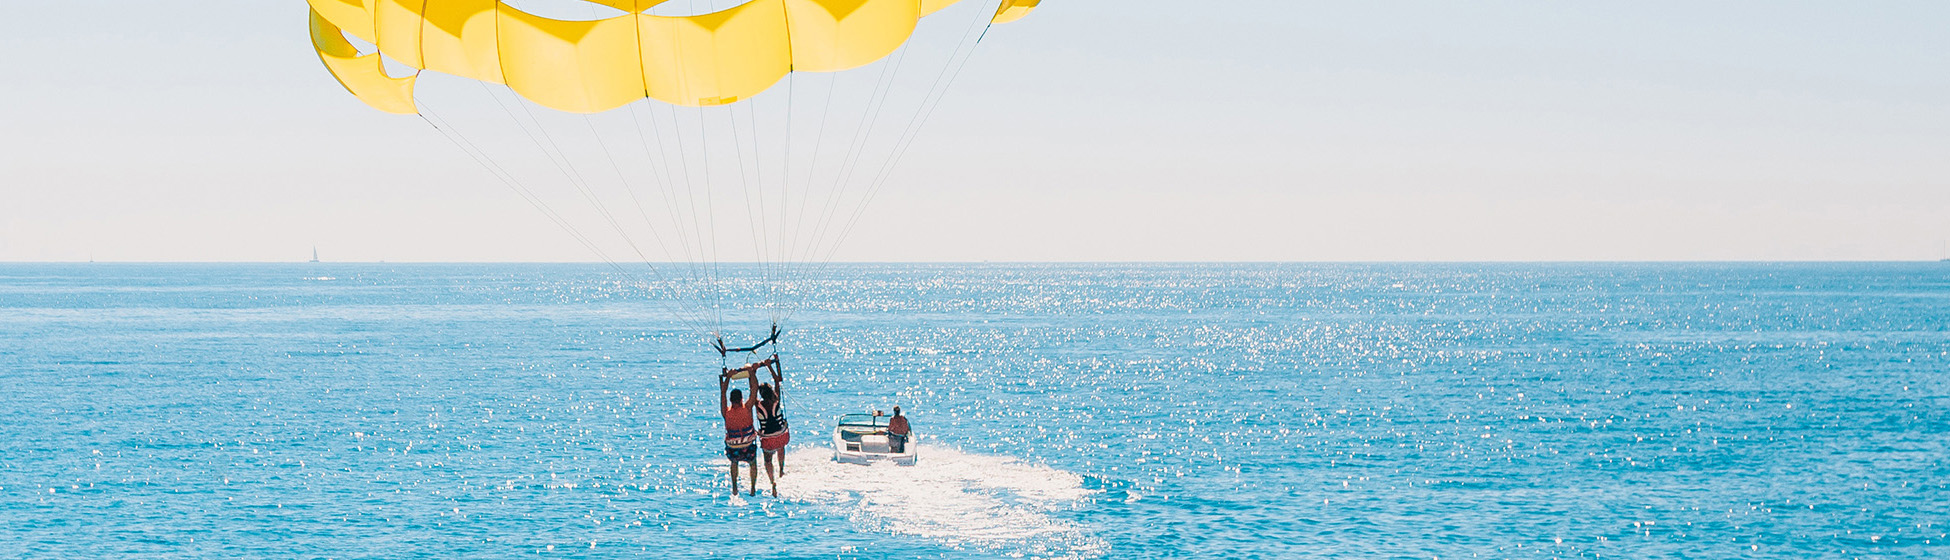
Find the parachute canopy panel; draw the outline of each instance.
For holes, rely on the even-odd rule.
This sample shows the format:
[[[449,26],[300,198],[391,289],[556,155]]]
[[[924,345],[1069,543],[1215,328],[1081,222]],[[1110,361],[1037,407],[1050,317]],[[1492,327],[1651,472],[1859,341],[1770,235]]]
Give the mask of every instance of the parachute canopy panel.
[[[693,106],[723,105],[758,94],[791,71],[792,62],[785,0],[755,0],[720,12],[687,17],[635,16],[640,38],[637,54],[644,72],[643,89],[648,96],[676,105]]]
[[[417,113],[412,97],[414,76],[395,78],[385,75],[379,54],[415,70],[429,70],[506,86],[537,104],[565,112],[588,113],[607,111],[647,97],[684,107],[730,104],[759,94],[794,71],[837,72],[870,64],[891,54],[910,38],[919,19],[959,0],[752,0],[724,10],[691,16],[660,16],[643,13],[664,0],[584,0],[626,11],[624,15],[589,21],[560,20],[528,13],[496,0],[310,0],[313,43],[328,69],[351,93],[375,108],[394,113]],[[1039,0],[1002,0],[991,22],[1004,23],[1022,18]],[[378,52],[361,54],[345,36],[375,44]]]
[[[991,23],[998,24],[1013,22],[1026,16],[1032,9],[1038,5],[1039,0],[1004,0],[998,8],[997,12],[991,19]]]
[[[394,78],[385,74],[380,54],[361,54],[344,36],[340,30],[314,10],[310,22],[312,39],[318,55],[331,74],[352,93],[367,104],[382,111],[399,114],[417,114],[413,98],[413,77]]]

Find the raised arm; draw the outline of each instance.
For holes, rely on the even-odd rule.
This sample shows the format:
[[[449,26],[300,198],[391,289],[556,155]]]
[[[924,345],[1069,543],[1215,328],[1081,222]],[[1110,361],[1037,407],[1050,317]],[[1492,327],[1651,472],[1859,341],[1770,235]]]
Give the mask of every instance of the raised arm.
[[[768,366],[773,382],[776,397],[781,403],[783,400],[782,368],[778,358],[775,354],[770,361]]]
[[[728,408],[727,391],[729,384],[729,379],[724,374],[720,374],[720,389],[718,393],[719,399],[719,410],[723,411]]]

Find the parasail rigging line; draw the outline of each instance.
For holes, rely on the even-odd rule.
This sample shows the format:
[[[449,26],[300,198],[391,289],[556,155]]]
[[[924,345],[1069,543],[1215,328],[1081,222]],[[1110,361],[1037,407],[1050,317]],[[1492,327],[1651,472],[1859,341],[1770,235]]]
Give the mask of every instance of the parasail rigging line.
[[[644,221],[655,243],[667,262],[674,259],[657,227],[649,218],[632,184],[617,162],[608,145],[589,117],[585,114],[582,119],[592,135],[597,141],[601,151],[611,166],[623,188],[635,207],[639,215]]]
[[[756,183],[757,205],[756,217],[752,219],[754,242],[759,254],[758,271],[762,281],[759,285],[769,318],[775,323],[779,317],[777,309],[778,295],[775,290],[776,282],[784,280],[775,275],[771,265],[774,250],[768,234],[769,208],[766,192],[764,168],[764,148],[765,128],[760,126],[761,114],[758,110],[757,99],[746,107],[747,114],[746,125],[750,132],[752,153],[752,175]],[[745,168],[743,153],[743,140],[739,139],[741,170]],[[738,130],[735,105],[732,109],[734,131]]]
[[[673,113],[671,120],[678,152],[676,159],[668,156],[670,145],[665,142],[662,127],[658,122],[654,104],[648,109],[652,138],[655,138],[656,156],[652,152],[644,131],[643,118],[631,104],[632,122],[637,129],[646,158],[654,169],[660,169],[666,180],[661,182],[665,212],[678,235],[680,245],[683,249],[685,275],[692,286],[701,285],[707,275],[701,264],[707,257],[703,251],[702,233],[695,223],[694,179],[689,170],[689,160],[682,137],[682,127]],[[679,182],[668,161],[676,160],[685,191],[681,202],[676,191]],[[706,299],[702,293],[693,294],[701,311],[705,307]],[[665,163],[657,164],[660,156]],[[691,210],[686,212],[684,206],[689,206]],[[692,227],[686,229],[687,221]]]
[[[709,279],[707,283],[711,298],[709,308],[712,318],[712,336],[722,337],[723,309],[723,298],[718,246],[718,229],[716,225],[715,196],[713,196],[712,163],[710,152],[710,129],[704,107],[700,105],[695,110],[700,135],[699,144],[702,157],[702,173],[703,185],[706,192],[705,207],[705,221],[709,228],[709,246],[704,267],[708,271]],[[681,42],[676,49],[680,60],[686,56],[684,46]],[[717,12],[715,2],[707,0],[706,4],[710,12]],[[695,0],[689,0],[688,6],[692,13],[697,13]],[[689,87],[689,76],[685,75],[679,82]],[[695,199],[691,202],[695,213]]]
[[[862,112],[851,142],[842,154],[839,168],[836,172],[814,228],[811,238],[805,247],[805,256],[808,261],[819,253],[818,248],[826,238],[826,232],[831,219],[850,188],[851,171],[868,145],[879,116],[908,51],[903,43],[891,64],[883,63],[881,72]],[[810,269],[802,263],[798,272],[803,272]],[[797,263],[799,253],[795,251],[794,259]]]
[[[516,102],[524,111],[553,152],[542,148],[541,142],[534,142],[538,149],[543,149],[544,154],[551,156],[551,159],[590,204],[603,218],[653,275],[660,275],[655,265],[639,246],[634,237],[629,235],[627,231],[615,217],[608,205],[603,202],[564,151],[529,107],[518,99]],[[510,117],[514,117],[512,111],[507,111]],[[534,134],[530,134],[531,141],[535,140]],[[523,126],[524,133],[528,130]],[[497,95],[496,102],[500,101]]]
[[[667,156],[664,164],[658,164],[658,157],[652,156],[650,149],[650,141],[646,137],[641,117],[634,101],[629,106],[631,121],[636,129],[647,162],[652,168],[651,176],[657,183],[664,205],[665,212],[677,237],[677,242],[683,252],[687,279],[695,285],[698,273],[697,266],[698,257],[693,256],[691,244],[693,236],[687,235],[680,218],[673,187],[676,180],[671,176]],[[656,133],[657,156],[666,156],[661,128],[655,125],[654,107],[651,112],[652,127]],[[640,45],[642,41],[642,28],[638,26],[633,28]],[[598,19],[595,5],[590,4],[591,19]],[[680,165],[685,158],[679,157]],[[638,60],[640,71],[642,61]],[[645,216],[646,224],[650,221]],[[685,176],[688,182],[688,171]]]
[[[779,219],[777,228],[780,254],[775,255],[776,262],[771,264],[775,277],[779,278],[780,284],[775,284],[771,289],[775,291],[773,309],[769,312],[771,322],[776,325],[782,321],[784,312],[781,308],[787,298],[791,298],[789,285],[781,285],[785,282],[783,266],[789,204],[789,191],[792,172],[792,154],[795,95],[795,72],[787,75],[786,86],[783,153],[780,177]]]
[[[794,268],[791,263],[798,255],[798,244],[804,232],[807,215],[807,204],[813,197],[813,190],[825,136],[824,131],[828,122],[836,92],[838,74],[829,74],[828,79],[828,86],[814,139],[814,149],[807,166],[808,170],[804,184],[807,192],[802,195],[797,215],[784,229],[791,233],[787,236],[786,255],[781,264],[789,277],[796,277]]]
[[[895,57],[892,64],[883,68],[882,78],[870,94],[862,115],[860,124],[856,126],[854,138],[842,156],[825,204],[819,216],[811,242],[807,246],[807,261],[817,255],[819,247],[823,246],[832,216],[836,214],[847,193],[854,185],[852,178],[858,163],[871,145],[871,141],[888,98],[891,94],[908,51],[904,43]]]
[[[652,168],[651,176],[656,183],[663,202],[665,213],[677,237],[677,243],[683,253],[687,279],[693,282],[697,280],[696,258],[691,251],[691,241],[683,226],[683,221],[679,217],[678,205],[671,185],[676,182],[674,177],[670,176],[670,166],[666,157],[663,164],[659,164],[657,156],[652,155],[650,139],[644,130],[641,117],[636,108],[636,102],[629,105],[632,122],[635,126],[647,162]],[[654,108],[652,128],[656,128],[656,153],[661,156],[665,151],[660,128],[654,124]]]
[[[656,266],[643,254],[636,241],[616,220],[608,206],[581,175],[580,171],[575,168],[573,161],[559,146],[527,105],[523,103],[524,110],[559,156],[574,173],[579,188],[592,205],[599,211],[615,230],[655,275],[662,277]],[[592,136],[597,142],[625,190],[667,261],[675,260],[655,223],[649,217],[626,174],[622,170],[607,142],[588,115],[584,114],[583,119]],[[589,4],[590,19],[599,19],[595,4]],[[637,124],[640,140],[642,133],[640,122],[635,121],[634,107],[632,103],[632,122]],[[692,260],[687,246],[684,251],[687,266]],[[673,220],[673,227],[681,233],[681,221]],[[674,216],[675,212],[669,212],[673,205],[667,204],[666,211]],[[713,318],[714,329],[719,320]],[[650,164],[656,165],[653,159]]]
[[[636,126],[636,138],[643,144],[643,160],[649,163],[651,181],[657,182],[657,191],[663,200],[663,212],[671,221],[671,230],[677,234],[677,248],[683,249],[684,265],[692,265],[688,236],[684,236],[683,222],[677,218],[677,203],[671,199],[671,188],[669,184],[669,167],[659,163],[649,150],[649,137],[643,133],[643,122],[636,108],[636,103],[630,103],[630,123]],[[663,151],[663,141],[660,130],[656,150]],[[649,217],[643,217],[644,222],[649,222]]]
[[[706,262],[710,257],[705,250],[704,232],[698,219],[696,200],[696,179],[691,171],[689,151],[685,141],[685,135],[676,108],[673,106],[668,109],[678,152],[678,159],[684,180],[685,194],[683,204],[689,207],[688,218],[698,258],[692,265],[693,271],[692,279],[701,285],[710,277]],[[699,309],[706,308],[703,294],[699,294]],[[655,109],[652,105],[652,125],[655,126]]]
[[[949,65],[945,65],[935,78],[921,104],[916,110],[916,116],[910,118],[905,129],[896,141],[894,155],[885,161],[870,183],[869,200],[887,180],[917,136],[947,93],[981,41],[993,24],[988,22],[964,55],[962,48],[970,34],[965,32],[953,52],[959,61],[951,57]],[[852,220],[857,220],[861,209],[856,209],[854,217],[849,221],[848,232],[851,228]]]
[[[761,232],[761,220],[764,216],[762,177],[756,205],[758,212],[754,215],[754,200],[750,178],[746,174],[746,160],[743,139],[736,113],[735,106],[727,106],[726,115],[731,127],[739,171],[739,181],[744,198],[748,229],[752,237],[754,260],[764,281],[761,286],[769,285],[770,277],[763,267],[768,256],[764,250],[763,241],[765,237]],[[757,132],[754,128],[753,135],[755,141]]]
[[[602,147],[612,166],[638,210],[639,215],[662,249],[667,260],[675,260],[662,241],[658,229],[648,216],[629,181],[608,148],[607,144],[586,113],[583,118],[591,133]],[[678,242],[683,244],[683,251],[687,268],[691,269],[689,276],[694,284],[697,276],[694,262],[686,236],[682,235],[682,221],[677,219],[674,202],[670,198],[668,188],[660,188],[663,182],[659,181],[660,190],[665,192],[666,214],[670,216],[672,226],[678,233]],[[641,123],[637,118],[635,103],[630,103],[632,122],[637,127],[639,139],[643,141],[643,133]],[[587,5],[591,20],[600,19],[595,3]],[[641,29],[637,28],[633,30],[641,42]],[[648,157],[648,142],[644,140],[644,151]],[[656,165],[653,157],[650,162],[654,169]],[[661,131],[659,131],[659,144],[661,147]],[[654,170],[651,176],[656,177]]]
[[[707,293],[700,293],[700,306],[710,318],[709,334],[714,338],[721,338],[722,313],[720,287],[717,266],[717,237],[712,190],[708,126],[703,107],[699,106],[695,112],[700,137],[699,142],[701,157],[700,170],[706,195],[706,222],[710,226],[708,232],[698,221],[696,194],[696,178],[690,173],[688,163],[685,168],[686,188],[686,202],[690,209],[690,219],[698,246],[698,255],[702,258],[698,266],[702,287]],[[671,107],[671,119],[679,144],[680,154],[687,163],[690,158],[688,149],[684,147],[684,131],[675,107]],[[685,60],[685,44],[677,45],[676,56],[678,60]],[[680,84],[687,88],[690,86],[688,74],[680,77]],[[689,0],[687,6],[691,13],[696,13],[696,0]]]
[[[776,282],[781,281],[773,272],[770,265],[775,249],[771,244],[770,236],[766,233],[771,226],[769,222],[769,207],[771,202],[766,191],[765,154],[765,141],[769,132],[768,127],[761,126],[764,114],[759,111],[759,104],[755,101],[746,107],[747,127],[750,131],[752,154],[752,170],[758,198],[757,227],[754,233],[761,247],[762,258],[758,268],[764,281],[760,286],[768,317],[775,323],[777,318],[777,294],[775,290]]]
[[[417,115],[432,128],[498,180],[563,230],[627,281],[632,276],[619,264],[602,250],[581,231],[575,227],[516,177],[494,161],[492,157],[444,119],[422,100],[421,107],[426,114]],[[700,326],[696,320],[666,299],[657,299],[660,304],[674,317],[694,329]],[[641,282],[632,282],[637,288],[649,291],[649,286]]]
[[[863,201],[858,205],[837,238],[811,274],[815,276],[826,273],[838,249],[850,235],[865,209],[883,188],[919,133],[970,59],[986,34],[993,26],[992,22],[983,25],[980,33],[968,48],[966,54],[962,54],[962,47],[972,32],[965,32],[953,52],[959,56],[959,63],[952,59],[936,77],[921,105],[896,144],[895,150],[871,183]],[[794,308],[786,313],[787,321],[795,314],[798,308]]]
[[[422,102],[423,113],[418,114],[422,120],[488,171],[494,177],[533,205],[554,223],[561,227],[580,243],[602,257],[601,253],[585,235],[571,225],[541,199],[506,171],[490,159],[484,159],[486,153],[463,137],[456,139],[457,131],[451,125],[443,126],[434,122],[436,120],[445,123],[431,107]]]
[[[592,189],[553,137],[529,108],[518,99],[514,102],[521,106],[536,130],[531,131],[528,127],[529,123],[525,122],[513,112],[494,90],[481,82],[481,86],[503,111],[562,175],[567,182],[584,198],[631,250],[654,277],[663,278],[659,270],[616,219],[610,209]]]

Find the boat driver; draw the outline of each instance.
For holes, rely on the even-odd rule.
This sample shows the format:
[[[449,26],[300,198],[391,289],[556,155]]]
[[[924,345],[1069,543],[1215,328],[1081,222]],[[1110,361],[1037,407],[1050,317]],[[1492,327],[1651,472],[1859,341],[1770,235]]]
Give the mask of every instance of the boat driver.
[[[908,419],[902,415],[900,406],[894,406],[893,415],[889,420],[886,429],[886,433],[890,446],[890,450],[894,453],[905,453],[905,446],[909,438],[910,430]]]

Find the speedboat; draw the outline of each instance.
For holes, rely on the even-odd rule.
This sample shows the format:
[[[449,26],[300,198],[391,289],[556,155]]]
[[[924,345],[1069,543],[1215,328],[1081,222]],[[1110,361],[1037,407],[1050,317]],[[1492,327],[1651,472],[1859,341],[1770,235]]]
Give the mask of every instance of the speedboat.
[[[885,431],[890,417],[873,414],[845,414],[840,417],[833,436],[834,458],[837,462],[859,464],[871,464],[875,462],[890,461],[897,465],[910,466],[916,463],[916,444],[920,438],[919,434],[911,432],[902,452],[894,452]]]

